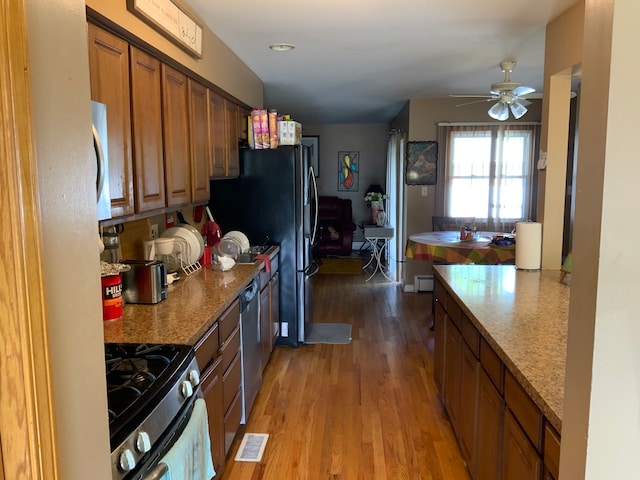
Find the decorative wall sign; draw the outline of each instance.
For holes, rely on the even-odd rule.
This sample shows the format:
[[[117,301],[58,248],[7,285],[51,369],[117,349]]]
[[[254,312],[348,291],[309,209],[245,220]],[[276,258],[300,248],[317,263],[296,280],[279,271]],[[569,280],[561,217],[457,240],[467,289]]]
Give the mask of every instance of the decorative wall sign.
[[[199,24],[170,0],[127,0],[127,9],[174,42],[193,56],[198,58],[202,58],[202,37],[203,29]]]
[[[420,141],[416,142],[408,142],[407,162],[406,173],[406,185],[436,185],[437,177],[438,145],[436,141]]]
[[[358,192],[358,183],[359,173],[358,169],[359,157],[359,152],[354,152],[342,151],[338,153],[338,191],[345,191]]]

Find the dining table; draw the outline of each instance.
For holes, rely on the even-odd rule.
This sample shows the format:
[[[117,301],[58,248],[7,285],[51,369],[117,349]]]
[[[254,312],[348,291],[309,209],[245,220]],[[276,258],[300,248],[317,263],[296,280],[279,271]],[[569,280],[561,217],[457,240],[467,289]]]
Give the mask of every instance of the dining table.
[[[479,232],[471,239],[460,239],[460,231],[437,231],[433,232],[418,233],[410,235],[406,246],[405,257],[409,259],[424,260],[447,264],[471,264],[482,265],[515,264],[515,244],[504,246],[498,245],[492,242],[494,236],[508,236],[508,234],[500,232]]]

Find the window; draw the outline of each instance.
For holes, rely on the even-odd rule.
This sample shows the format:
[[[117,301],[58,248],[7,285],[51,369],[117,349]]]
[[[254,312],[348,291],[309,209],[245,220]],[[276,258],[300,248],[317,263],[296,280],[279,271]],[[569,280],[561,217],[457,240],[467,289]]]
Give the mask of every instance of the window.
[[[505,224],[528,219],[532,184],[532,161],[535,139],[535,127],[527,125],[497,125],[495,126],[448,126],[446,137],[446,172],[444,205],[445,215],[452,217],[474,217],[478,219],[486,219],[487,227],[492,230]]]

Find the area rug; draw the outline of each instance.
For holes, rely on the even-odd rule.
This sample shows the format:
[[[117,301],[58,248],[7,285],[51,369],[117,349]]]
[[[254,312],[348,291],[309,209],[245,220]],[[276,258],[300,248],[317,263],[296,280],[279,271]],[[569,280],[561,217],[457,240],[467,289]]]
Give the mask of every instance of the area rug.
[[[351,332],[352,328],[351,324],[343,323],[321,323],[313,322],[311,332],[306,335],[305,343],[312,344],[349,344],[352,339]]]
[[[319,266],[319,274],[343,274],[356,275],[362,273],[362,258],[323,258],[317,259]]]

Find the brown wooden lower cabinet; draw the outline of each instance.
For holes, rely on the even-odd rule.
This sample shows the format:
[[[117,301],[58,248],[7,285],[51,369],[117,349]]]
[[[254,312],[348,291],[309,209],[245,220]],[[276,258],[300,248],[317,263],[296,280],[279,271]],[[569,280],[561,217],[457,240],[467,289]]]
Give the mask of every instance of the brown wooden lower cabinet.
[[[467,463],[469,470],[473,478],[476,467],[476,421],[478,386],[479,362],[469,346],[462,340],[462,347],[460,373],[461,378],[460,381],[459,422],[458,433],[460,447],[463,457]]]
[[[201,380],[201,387],[203,395],[207,408],[207,413],[209,424],[209,431],[214,468],[217,473],[221,474],[224,468],[225,455],[224,442],[224,412],[222,390],[222,358],[218,357],[216,361],[204,373]]]
[[[441,302],[435,302],[434,345],[434,381],[439,392],[441,398],[443,398],[444,387],[445,341],[445,334],[447,319],[446,312]]]
[[[456,433],[458,433],[459,427],[460,378],[461,352],[461,334],[450,317],[447,317],[447,322],[445,332],[445,359],[444,372],[445,378],[444,403],[452,424]]]
[[[212,457],[217,477],[221,476],[224,470],[226,456],[240,425],[242,410],[241,385],[239,317],[239,302],[236,300],[207,331],[195,345],[195,354],[201,373],[201,389],[207,408]]]
[[[474,478],[478,480],[500,480],[501,448],[504,402],[502,397],[484,370],[480,368],[479,379],[477,417],[477,451],[476,474]]]
[[[541,473],[542,461],[538,453],[528,439],[526,435],[517,422],[508,408],[505,411],[503,435],[503,453],[501,475],[503,480],[539,480]]]
[[[443,287],[437,280],[434,288],[440,292],[440,297],[447,298],[446,302],[435,302],[434,380],[439,389],[444,406],[449,417],[463,457],[467,463],[471,477],[475,480],[557,480],[560,452],[560,436],[539,408],[476,326],[475,320],[468,316],[468,311],[456,302],[451,295],[443,294]]]

